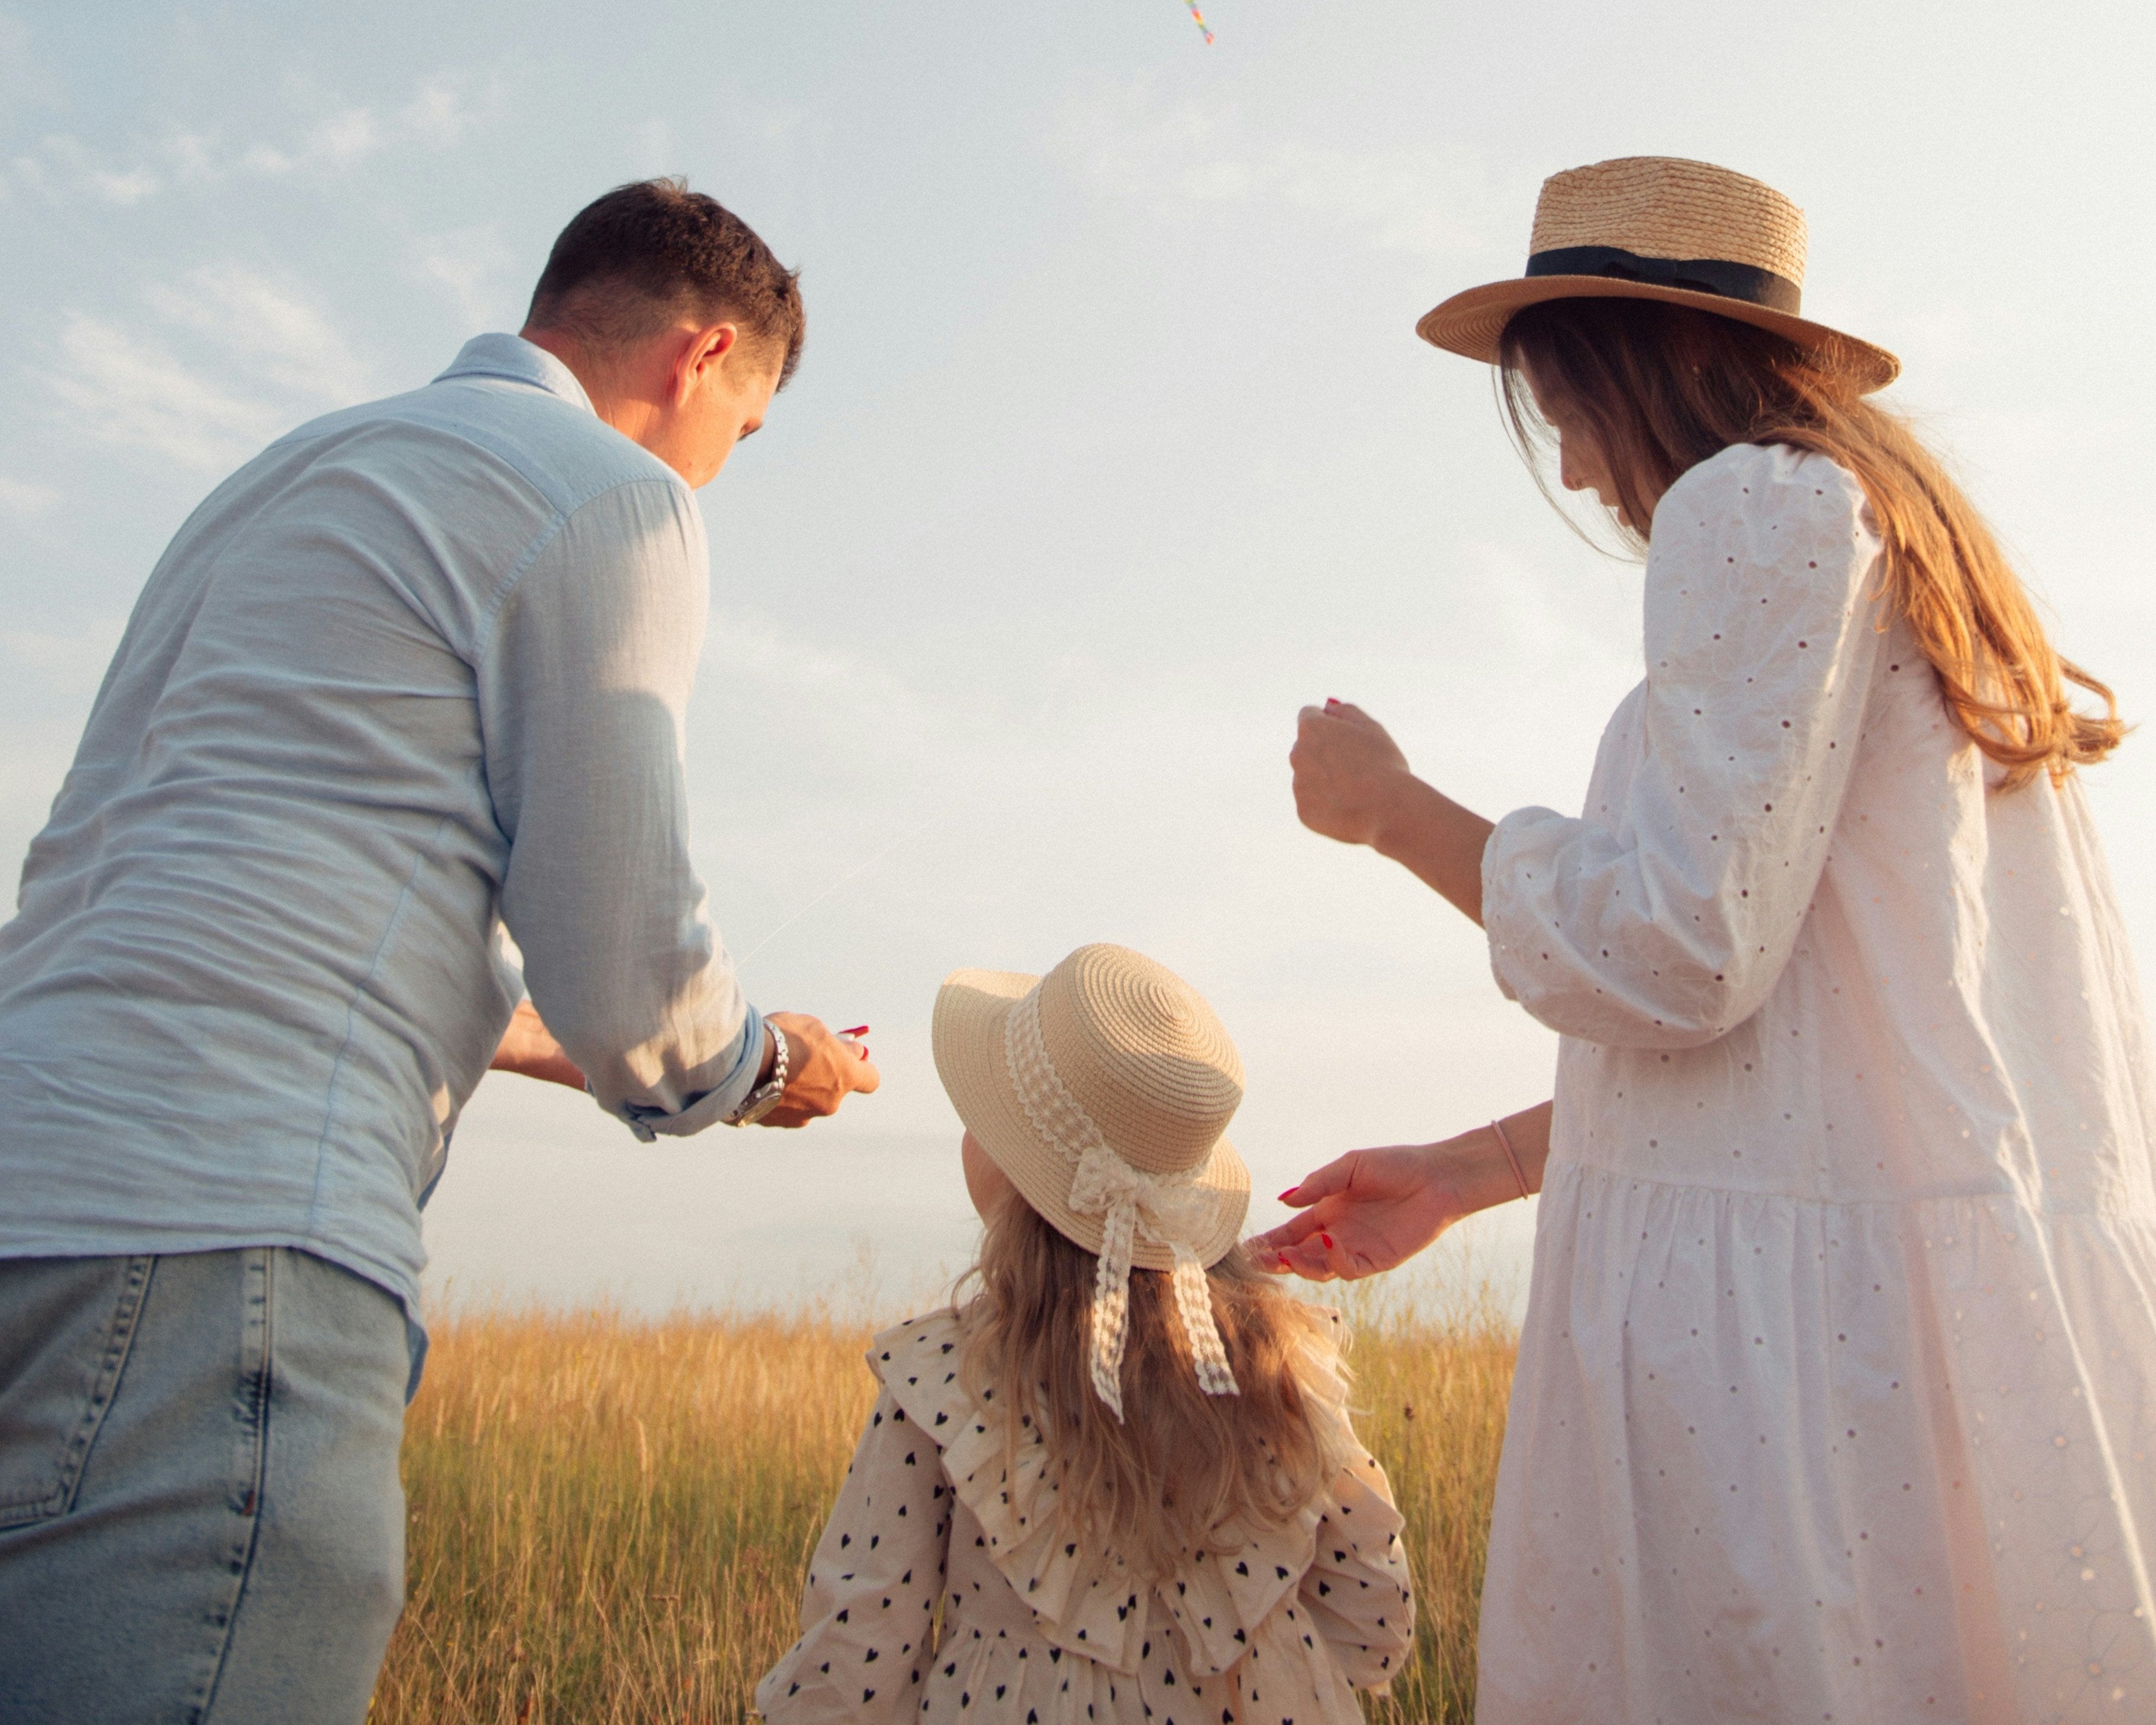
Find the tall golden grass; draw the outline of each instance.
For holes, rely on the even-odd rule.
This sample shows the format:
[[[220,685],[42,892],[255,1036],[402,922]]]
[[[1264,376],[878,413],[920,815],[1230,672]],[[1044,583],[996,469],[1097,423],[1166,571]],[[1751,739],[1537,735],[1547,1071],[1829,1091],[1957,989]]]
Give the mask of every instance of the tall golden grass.
[[[614,1725],[733,1722],[750,1715],[757,1678],[794,1639],[800,1578],[874,1393],[862,1357],[870,1327],[829,1317],[685,1315],[650,1322],[608,1312],[469,1312],[438,1320],[426,1382],[408,1418],[403,1470],[409,1502],[408,1599],[369,1715],[375,1725]],[[1390,1471],[1406,1518],[1421,1610],[1418,1660],[1368,1714],[1379,1722],[1466,1721],[1472,1714],[1474,1633],[1486,1532],[1513,1353],[1510,1335],[1486,1313],[1440,1319],[1369,1309],[1361,1316],[1353,1355],[1363,1435]]]

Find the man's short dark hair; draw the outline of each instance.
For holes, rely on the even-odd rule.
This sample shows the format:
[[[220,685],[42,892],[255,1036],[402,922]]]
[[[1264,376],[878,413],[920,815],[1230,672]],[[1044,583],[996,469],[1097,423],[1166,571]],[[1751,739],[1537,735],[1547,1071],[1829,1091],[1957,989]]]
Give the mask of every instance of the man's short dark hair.
[[[787,270],[754,231],[713,198],[689,190],[685,179],[666,177],[624,184],[602,195],[577,214],[558,236],[534,292],[527,322],[536,327],[564,329],[595,347],[630,345],[657,333],[685,313],[712,321],[732,319],[751,341],[783,353],[778,383],[783,388],[797,366],[806,328],[796,272]]]

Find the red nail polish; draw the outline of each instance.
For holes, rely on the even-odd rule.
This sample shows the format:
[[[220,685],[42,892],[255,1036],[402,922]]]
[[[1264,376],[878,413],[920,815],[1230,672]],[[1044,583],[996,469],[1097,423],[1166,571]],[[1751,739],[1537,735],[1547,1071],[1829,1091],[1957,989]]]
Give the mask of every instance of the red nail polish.
[[[1327,1234],[1321,1233],[1320,1237],[1324,1245],[1329,1250],[1334,1249],[1334,1242],[1332,1237]]]
[[[865,1024],[838,1031],[836,1034],[843,1037],[857,1038],[869,1034],[870,1026]]]
[[[1284,1202],[1291,1197],[1296,1191],[1299,1189],[1299,1186],[1292,1186],[1279,1194],[1276,1201]]]

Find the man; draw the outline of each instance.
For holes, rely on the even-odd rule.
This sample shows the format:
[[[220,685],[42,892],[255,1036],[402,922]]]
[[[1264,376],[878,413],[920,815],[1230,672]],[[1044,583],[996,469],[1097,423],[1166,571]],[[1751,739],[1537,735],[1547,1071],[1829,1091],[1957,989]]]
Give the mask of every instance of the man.
[[[878,1081],[863,1052],[808,1017],[761,1014],[742,999],[688,856],[681,727],[706,615],[707,550],[696,499],[793,372],[803,336],[798,288],[755,234],[713,201],[664,180],[619,187],[578,214],[555,244],[521,336],[480,336],[427,388],[324,418],[279,441],[219,487],[180,530],[141,594],[0,939],[0,1720],[358,1722],[402,1600],[403,1506],[396,1470],[403,1402],[418,1373],[419,1219],[458,1111],[490,1064],[583,1086],[643,1138],[729,1122],[798,1126]],[[521,950],[530,1013],[498,940],[504,924]],[[757,748],[744,737],[737,759],[752,797]]]

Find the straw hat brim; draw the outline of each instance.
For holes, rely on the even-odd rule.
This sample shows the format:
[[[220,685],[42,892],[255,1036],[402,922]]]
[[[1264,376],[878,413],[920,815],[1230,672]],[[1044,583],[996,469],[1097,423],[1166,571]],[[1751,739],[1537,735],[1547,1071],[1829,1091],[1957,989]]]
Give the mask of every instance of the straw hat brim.
[[[1035,975],[967,969],[952,973],[940,989],[932,1019],[933,1054],[939,1076],[966,1128],[1036,1211],[1075,1244],[1097,1255],[1103,1243],[1101,1218],[1078,1214],[1069,1205],[1073,1165],[1034,1130],[1024,1109],[1005,1057],[1005,1024],[1012,1009],[1040,980]],[[1209,1198],[1209,1222],[1201,1236],[1188,1242],[1200,1261],[1209,1267],[1237,1244],[1249,1207],[1250,1177],[1247,1168],[1226,1137],[1217,1142],[1192,1180]],[[1141,1236],[1133,1245],[1132,1263],[1155,1271],[1172,1270],[1176,1260],[1168,1247]]]
[[[1823,356],[1856,382],[1861,393],[1871,393],[1894,382],[1901,363],[1892,352],[1832,328],[1785,312],[1711,293],[1597,275],[1548,275],[1512,279],[1479,286],[1450,297],[1419,320],[1416,333],[1435,347],[1490,364],[1499,362],[1502,332],[1513,314],[1527,306],[1559,299],[1610,297],[1661,300],[1686,305],[1775,332]]]

